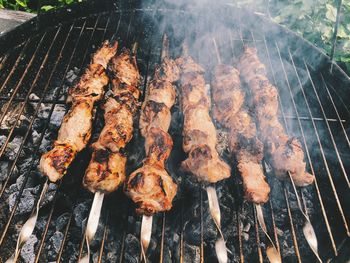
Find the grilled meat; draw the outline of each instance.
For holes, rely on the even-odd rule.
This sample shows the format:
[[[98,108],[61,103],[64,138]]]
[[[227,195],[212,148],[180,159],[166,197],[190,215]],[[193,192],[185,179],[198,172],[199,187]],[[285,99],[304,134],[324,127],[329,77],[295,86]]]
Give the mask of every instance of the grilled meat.
[[[74,146],[78,152],[82,150],[87,144],[91,136],[92,118],[92,112],[94,104],[92,100],[80,100],[74,103],[68,112],[64,117],[61,126],[59,130],[58,135],[57,141],[61,143],[67,143]]]
[[[260,164],[263,157],[263,145],[257,137],[257,132],[255,124],[248,112],[243,106],[245,101],[245,94],[240,85],[240,79],[238,70],[231,66],[227,65],[218,65],[214,71],[212,83],[212,95],[214,103],[214,115],[218,122],[229,130],[230,142],[229,140],[230,151],[234,154],[238,164],[237,166],[242,178],[244,191],[246,200],[256,203],[264,203],[268,200],[270,188],[267,183]]]
[[[131,55],[130,50],[123,50],[121,54],[112,58],[110,68],[115,71],[111,73],[116,77],[112,81],[113,86],[112,91],[113,96],[108,98],[103,105],[105,124],[97,141],[92,145],[93,151],[92,157],[83,179],[83,185],[92,192],[98,191],[108,193],[115,191],[125,180],[125,175],[126,157],[119,151],[132,139],[133,127],[133,118],[137,112],[138,106],[138,101],[140,94],[138,87],[140,80],[140,76],[137,69],[135,56]],[[129,69],[132,73],[129,75]],[[135,86],[130,85],[135,84]]]
[[[170,210],[172,206],[172,201],[176,194],[177,190],[177,186],[172,179],[165,168],[165,163],[171,152],[173,144],[171,137],[167,132],[170,126],[171,114],[170,110],[175,102],[176,94],[173,84],[179,77],[179,71],[174,61],[165,57],[160,66],[156,71],[153,81],[149,84],[147,93],[142,107],[139,124],[141,133],[145,139],[145,143],[146,157],[142,166],[131,174],[127,181],[125,189],[127,195],[133,200],[137,207],[136,212],[142,214],[151,215],[157,212]]]
[[[204,69],[189,56],[185,56],[176,60],[181,70],[181,100],[184,116],[183,139],[183,149],[188,154],[188,158],[182,163],[181,167],[186,171],[191,172],[198,180],[213,183],[229,177],[231,172],[230,167],[220,159],[219,155],[216,149],[217,139],[216,129],[209,114],[210,106],[210,101],[203,74]]]
[[[290,172],[293,180],[297,186],[305,186],[311,184],[314,180],[314,176],[305,171],[306,165],[304,161],[304,154],[300,143],[297,139],[288,137],[279,121],[277,116],[278,106],[278,98],[277,89],[269,82],[264,64],[261,63],[254,48],[246,47],[244,53],[239,62],[239,67],[242,76],[248,85],[251,91],[255,108],[255,113],[260,132],[260,136],[265,145],[265,150],[268,156],[268,160],[275,171],[276,176],[281,179],[285,178],[287,173]]]
[[[164,168],[157,165],[145,163],[143,166],[131,174],[127,182],[126,189],[127,193],[131,198],[137,207],[136,212],[140,214],[151,215],[157,212],[170,210],[172,206],[172,201],[176,194],[177,190],[177,186]]]
[[[104,87],[108,84],[108,79],[105,70],[109,59],[116,53],[117,47],[117,42],[111,45],[106,41],[102,46],[93,56],[92,61],[78,83],[69,90],[68,102],[72,103],[71,108],[65,116],[59,131],[57,139],[52,150],[42,155],[39,166],[40,171],[51,180],[49,181],[55,182],[63,177],[71,163],[74,159],[77,153],[86,147],[91,135],[92,117],[93,108],[95,102],[101,99],[104,93]]]

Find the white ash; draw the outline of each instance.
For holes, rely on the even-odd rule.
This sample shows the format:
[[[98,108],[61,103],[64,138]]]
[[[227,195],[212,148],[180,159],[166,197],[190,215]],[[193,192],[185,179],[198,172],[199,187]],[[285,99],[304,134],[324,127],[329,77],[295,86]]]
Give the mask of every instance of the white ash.
[[[64,105],[58,104],[54,106],[55,107],[50,119],[50,125],[51,125],[58,128],[59,127],[60,127],[64,116],[66,112],[66,107]]]
[[[45,133],[45,135],[44,135],[40,145],[39,147],[39,151],[40,153],[44,153],[50,150],[52,146],[52,134],[48,132],[49,133]]]
[[[39,134],[37,130],[33,129],[31,136],[32,135],[33,144],[37,144],[39,142],[41,134],[40,133]]]
[[[32,100],[40,100],[40,97],[35,94],[36,93],[32,93],[29,95],[29,99]],[[38,102],[32,102],[31,100],[30,104],[34,109],[37,108],[38,104]],[[45,104],[41,103],[40,106],[41,108],[45,108]]]
[[[73,83],[77,78],[79,74],[80,70],[76,67],[73,67],[75,68],[69,70],[66,75],[66,80],[68,84],[73,84]]]
[[[27,263],[31,263],[35,262],[35,246],[38,241],[37,237],[35,235],[31,235],[26,243],[22,247],[20,255],[24,262]]]
[[[7,110],[7,111],[1,123],[0,128],[0,129],[7,130],[11,129],[14,125],[17,129],[18,128],[23,124],[28,124],[29,122],[28,118],[25,116],[26,110],[26,108],[22,109],[23,105],[23,102],[19,103],[14,103],[13,101]],[[2,116],[9,102],[2,106],[2,110],[0,110]],[[17,124],[16,122],[17,119]]]

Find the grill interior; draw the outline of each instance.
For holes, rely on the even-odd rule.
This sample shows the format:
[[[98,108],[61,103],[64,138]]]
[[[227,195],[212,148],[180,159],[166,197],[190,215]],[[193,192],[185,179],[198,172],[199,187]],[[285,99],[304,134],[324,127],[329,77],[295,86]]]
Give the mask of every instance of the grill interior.
[[[347,174],[350,168],[350,142],[348,136],[349,110],[346,105],[350,81],[336,66],[330,74],[327,60],[321,52],[287,31],[271,31],[268,22],[252,14],[226,7],[224,11],[220,8],[220,16],[214,11],[203,10],[183,11],[167,9],[121,9],[75,18],[62,24],[40,30],[15,48],[11,49],[0,58],[0,103],[1,109],[0,146],[1,166],[0,249],[1,261],[5,261],[13,252],[20,227],[28,217],[39,195],[43,181],[37,168],[40,155],[49,148],[56,137],[59,126],[66,109],[65,101],[67,89],[89,62],[91,54],[97,49],[104,39],[118,39],[121,47],[131,47],[134,42],[138,43],[138,64],[143,76],[143,88],[145,89],[160,55],[163,33],[170,37],[170,54],[174,57],[179,56],[184,38],[190,45],[190,53],[207,68],[207,80],[210,80],[210,71],[217,62],[211,38],[216,38],[223,63],[235,63],[242,52],[243,43],[257,47],[260,59],[267,67],[270,81],[278,87],[280,99],[280,117],[290,135],[299,137],[304,149],[308,170],[316,175],[316,181],[314,185],[298,190],[317,235],[320,255],[323,260],[335,259],[349,243],[349,231],[348,224],[350,208],[349,179]],[[178,171],[180,161],[184,158],[181,148],[181,114],[177,105],[173,111],[170,133],[174,139],[174,151],[168,162],[168,169],[180,186],[173,208],[168,214],[159,214],[154,217],[152,238],[148,254],[149,262],[216,262],[214,246],[217,232],[208,210],[208,201],[203,187]],[[38,222],[32,237],[22,249],[21,258],[23,262],[48,262],[52,261],[73,262],[84,252],[84,229],[93,196],[81,187],[81,180],[90,157],[89,150],[85,150],[78,157],[61,183],[51,185],[39,214]],[[226,238],[230,262],[266,262],[264,237],[258,225],[254,206],[244,201],[239,175],[234,171],[231,178],[217,184],[221,208],[223,232]],[[141,253],[139,241],[141,218],[135,214],[132,204],[120,190],[105,199],[98,231],[91,248],[94,262],[139,262]],[[263,208],[268,230],[285,262],[317,262],[302,233],[303,218],[298,208],[295,195],[290,182],[282,183],[275,179],[268,166],[264,164],[267,178],[271,188],[270,200]],[[127,169],[129,173],[140,165],[144,156],[142,139],[136,131],[132,144],[126,149],[129,157]],[[95,139],[102,125],[102,115],[99,109],[95,115],[93,133]],[[181,24],[174,21],[188,21]]]

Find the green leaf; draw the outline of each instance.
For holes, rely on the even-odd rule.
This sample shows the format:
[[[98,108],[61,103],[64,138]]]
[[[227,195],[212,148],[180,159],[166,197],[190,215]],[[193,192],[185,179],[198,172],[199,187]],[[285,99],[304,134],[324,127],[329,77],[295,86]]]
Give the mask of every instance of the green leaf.
[[[41,7],[41,10],[44,11],[48,11],[55,8],[53,7],[55,6],[49,5],[45,5]]]
[[[326,18],[331,21],[334,22],[336,21],[336,17],[337,11],[335,7],[330,4],[326,4]]]
[[[337,35],[337,37],[342,38],[349,38],[349,34],[346,33],[346,30],[344,26],[343,25],[339,25]]]
[[[16,3],[20,6],[24,8],[28,6],[27,5],[26,0],[16,0]]]

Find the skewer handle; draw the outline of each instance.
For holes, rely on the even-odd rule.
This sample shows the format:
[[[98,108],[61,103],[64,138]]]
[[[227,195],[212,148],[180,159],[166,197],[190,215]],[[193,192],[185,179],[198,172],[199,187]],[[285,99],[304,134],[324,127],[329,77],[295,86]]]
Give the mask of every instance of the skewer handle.
[[[83,258],[78,261],[81,263],[88,263],[90,260],[90,244],[94,237],[97,230],[99,221],[104,197],[104,193],[100,192],[96,192],[94,196],[93,204],[92,205],[88,219],[88,220],[85,232],[85,238],[88,252],[87,253]]]
[[[227,263],[228,259],[227,250],[224,238],[221,228],[221,215],[219,203],[217,194],[215,188],[211,186],[208,186],[206,190],[207,190],[207,194],[208,198],[209,206],[210,213],[219,232],[220,236],[220,238],[216,241],[215,246],[216,253],[219,263]]]
[[[314,229],[308,216],[304,211],[301,204],[300,198],[298,193],[293,179],[290,172],[288,170],[288,175],[292,185],[295,196],[296,196],[298,207],[304,218],[303,232],[304,236],[308,243],[311,249],[319,261],[319,262],[323,262],[322,261],[319,256],[318,251],[318,242]]]
[[[267,231],[267,228],[265,222],[261,205],[257,204],[255,204],[255,207],[258,221],[260,226],[264,233],[267,238],[268,244],[266,250],[266,254],[268,258],[271,263],[281,263],[282,261],[280,254],[277,250],[272,240]]]
[[[40,207],[41,204],[48,189],[49,183],[50,183],[48,179],[49,178],[47,178],[43,187],[36,205],[30,217],[29,218],[22,227],[17,240],[16,248],[14,254],[5,262],[7,263],[11,263],[16,262],[19,256],[21,249],[23,245],[30,237],[35,227],[37,220]]]
[[[141,230],[141,251],[144,262],[148,262],[147,261],[146,253],[151,239],[152,230],[153,216],[149,216],[143,215],[142,219]]]

